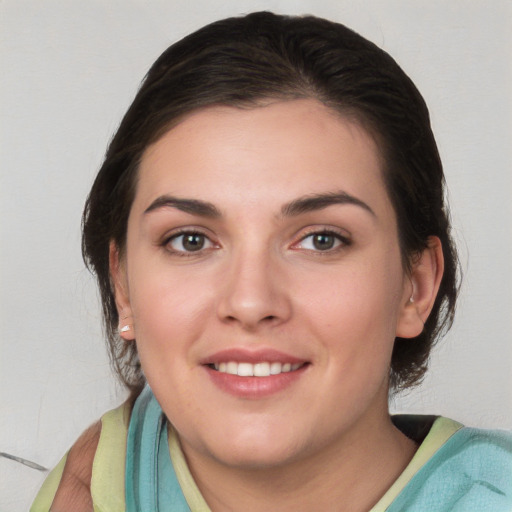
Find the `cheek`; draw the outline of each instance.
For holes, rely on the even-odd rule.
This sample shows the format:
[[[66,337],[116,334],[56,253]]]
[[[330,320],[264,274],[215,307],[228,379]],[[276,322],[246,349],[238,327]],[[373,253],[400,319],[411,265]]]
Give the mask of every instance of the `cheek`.
[[[301,294],[303,301],[301,309],[304,316],[331,351],[342,353],[348,365],[365,365],[372,359],[387,361],[390,357],[396,334],[397,319],[400,312],[403,282],[403,273],[400,265],[393,259],[388,262],[382,260],[377,263],[342,267],[333,272],[311,279],[304,278]]]
[[[172,321],[173,317],[177,315],[185,317],[196,314],[194,311],[201,310],[204,306],[204,302],[210,299],[211,287],[207,284],[209,272],[205,272],[199,266],[195,267],[191,266],[186,267],[169,262],[165,255],[153,250],[141,250],[137,252],[133,250],[133,256],[129,261],[128,270],[131,307],[142,322],[146,318],[150,318],[158,323],[168,320]]]
[[[145,268],[132,268],[131,278],[134,285],[131,289],[130,298],[134,319],[137,344],[142,364],[158,365],[164,368],[175,363],[177,354],[186,354],[186,350],[193,340],[199,338],[205,327],[207,314],[211,309],[212,298],[209,286],[199,286],[197,280],[192,275],[185,279],[182,270],[171,272],[168,268],[158,269],[156,265],[148,265],[152,270]],[[145,373],[151,369],[144,368]]]
[[[319,318],[324,317],[327,324],[339,324],[342,319],[356,324],[358,320],[374,318],[376,322],[371,322],[368,326],[388,320],[393,323],[399,311],[403,287],[403,274],[400,266],[381,261],[375,265],[379,268],[372,268],[371,264],[352,265],[309,276],[304,273],[301,285],[297,282],[296,291],[300,285],[304,305],[309,309],[317,311]]]

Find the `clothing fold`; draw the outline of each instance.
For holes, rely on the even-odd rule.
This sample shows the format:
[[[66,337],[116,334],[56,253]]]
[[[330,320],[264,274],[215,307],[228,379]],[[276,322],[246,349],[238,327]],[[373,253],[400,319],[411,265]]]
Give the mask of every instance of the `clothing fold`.
[[[399,477],[369,512],[512,512],[512,433],[469,428],[445,417],[399,415],[392,418],[397,427],[419,444],[417,452]],[[178,435],[166,418],[150,388],[146,386],[131,410],[128,402],[103,416],[101,435],[93,465],[91,491],[95,512],[211,512],[194,480],[180,446]],[[32,505],[31,512],[49,512],[65,466],[65,456],[59,465],[51,472]],[[338,510],[338,504],[333,503],[333,510]]]
[[[180,486],[171,460],[168,441],[167,421],[149,386],[146,386],[134,404],[128,432],[125,481],[126,485],[126,512],[150,511],[155,512],[191,512]]]

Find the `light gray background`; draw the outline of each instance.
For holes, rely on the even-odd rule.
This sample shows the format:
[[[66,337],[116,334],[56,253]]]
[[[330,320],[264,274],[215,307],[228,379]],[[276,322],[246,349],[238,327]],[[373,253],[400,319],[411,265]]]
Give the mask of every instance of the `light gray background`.
[[[255,0],[125,1],[4,0],[0,2],[1,71],[0,76],[0,450],[52,467],[82,430],[106,410],[122,402],[124,395],[111,378],[102,338],[96,289],[80,257],[80,219],[82,206],[109,139],[150,64],[172,42],[208,22],[230,15],[265,9],[283,13],[311,13],[343,22],[389,51],[416,82],[429,104],[440,150],[445,165],[457,241],[460,248],[465,277],[455,328],[434,353],[430,373],[423,386],[391,404],[394,410],[443,414],[480,427],[512,428],[512,342],[511,327],[512,250],[511,179],[512,2],[505,0],[368,0],[262,1]],[[45,475],[0,457],[0,511],[25,511]]]

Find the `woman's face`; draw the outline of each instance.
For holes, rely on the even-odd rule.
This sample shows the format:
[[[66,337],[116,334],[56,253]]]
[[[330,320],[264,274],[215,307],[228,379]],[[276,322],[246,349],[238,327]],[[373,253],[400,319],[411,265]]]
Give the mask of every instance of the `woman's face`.
[[[118,306],[131,316],[143,371],[164,411],[178,431],[185,452],[235,466],[264,467],[303,459],[335,446],[349,436],[386,421],[389,366],[394,339],[401,329],[412,287],[402,267],[395,216],[382,177],[378,151],[371,137],[362,129],[313,100],[294,100],[246,110],[218,106],[192,114],[153,145],[143,154],[135,199],[129,216],[126,254],[115,277]]]

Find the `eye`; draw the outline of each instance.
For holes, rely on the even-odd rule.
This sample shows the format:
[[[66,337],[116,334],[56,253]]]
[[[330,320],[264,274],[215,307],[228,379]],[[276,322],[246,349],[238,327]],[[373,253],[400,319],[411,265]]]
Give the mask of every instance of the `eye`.
[[[197,252],[206,249],[214,248],[213,242],[205,235],[199,232],[184,232],[172,236],[167,240],[166,244],[172,251],[180,253],[186,253]]]
[[[342,246],[350,245],[350,241],[345,237],[337,233],[330,231],[322,231],[318,232],[312,233],[302,238],[297,246],[298,248],[313,251],[320,251],[325,252],[334,250]]]

